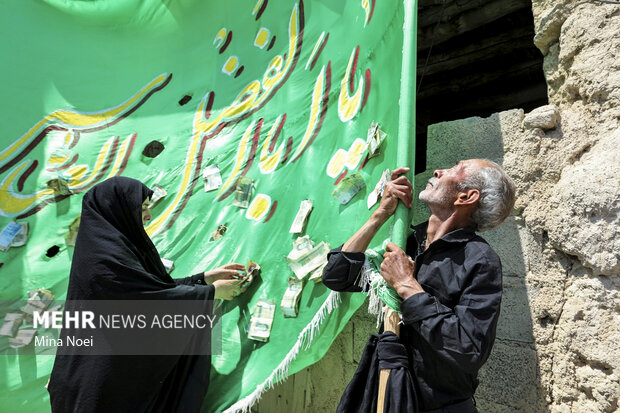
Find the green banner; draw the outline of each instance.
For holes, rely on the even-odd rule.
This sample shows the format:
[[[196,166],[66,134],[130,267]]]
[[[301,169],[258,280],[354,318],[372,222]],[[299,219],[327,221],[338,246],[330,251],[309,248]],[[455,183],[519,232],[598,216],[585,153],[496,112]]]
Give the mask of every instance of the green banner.
[[[3,229],[12,221],[28,224],[27,244],[0,252],[0,300],[26,300],[26,291],[47,288],[59,299],[65,298],[72,253],[70,228],[80,213],[82,195],[95,184],[117,174],[132,177],[168,192],[155,206],[147,229],[162,257],[174,261],[173,277],[180,278],[230,262],[256,261],[262,268],[261,276],[244,295],[223,304],[223,354],[214,357],[210,389],[203,406],[204,413],[250,407],[267,387],[319,360],[365,298],[362,294],[333,293],[321,283],[305,280],[297,318],[285,318],[279,305],[293,273],[286,258],[298,236],[308,235],[315,245],[324,242],[333,248],[344,242],[370,216],[367,200],[385,169],[397,167],[398,139],[411,139],[399,127],[399,96],[413,91],[401,89],[404,5],[398,0],[305,1],[261,0],[247,1],[151,0],[3,0],[0,4],[1,86],[0,225]],[[0,335],[0,411],[49,412],[49,400],[45,387],[53,362],[53,356],[28,356],[9,346],[9,337]],[[269,341],[263,344],[246,337],[253,307],[261,299],[272,299],[277,306]],[[347,203],[342,205],[332,192],[358,173],[366,185]],[[387,135],[377,154],[370,156],[366,137],[374,120]],[[313,208],[301,233],[289,233],[302,200],[312,200]],[[235,206],[237,184],[242,176],[254,180],[247,208]],[[217,165],[223,182],[217,189],[206,191],[203,171]],[[387,225],[376,238],[376,246],[391,235]],[[222,224],[227,231],[214,241],[213,232]],[[407,80],[415,83],[415,69],[408,69]],[[414,113],[414,99],[403,110]],[[411,37],[416,25],[405,26]]]

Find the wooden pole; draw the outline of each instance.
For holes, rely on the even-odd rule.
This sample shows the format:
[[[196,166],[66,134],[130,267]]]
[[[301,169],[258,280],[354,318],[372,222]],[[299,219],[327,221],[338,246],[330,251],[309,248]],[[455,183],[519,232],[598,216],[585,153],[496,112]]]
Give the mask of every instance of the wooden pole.
[[[384,413],[384,403],[387,384],[391,369],[382,369],[379,373],[379,388],[377,404],[377,413]],[[384,331],[391,331],[400,336],[400,317],[398,313],[386,307],[384,311]]]

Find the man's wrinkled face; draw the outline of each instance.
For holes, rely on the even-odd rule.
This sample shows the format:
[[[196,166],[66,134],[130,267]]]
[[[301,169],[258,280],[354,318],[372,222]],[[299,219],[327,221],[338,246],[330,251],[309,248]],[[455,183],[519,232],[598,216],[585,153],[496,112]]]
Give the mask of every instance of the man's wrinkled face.
[[[150,201],[150,197],[149,198],[148,196],[142,204],[142,213],[141,211],[143,225],[147,225],[146,224],[152,217],[151,212],[149,207]]]
[[[428,182],[427,186],[419,195],[419,199],[427,205],[439,206],[448,208],[452,206],[457,197],[458,191],[458,183],[464,180],[467,175],[467,171],[471,166],[473,160],[459,161],[456,165],[449,169],[434,170],[434,176]]]

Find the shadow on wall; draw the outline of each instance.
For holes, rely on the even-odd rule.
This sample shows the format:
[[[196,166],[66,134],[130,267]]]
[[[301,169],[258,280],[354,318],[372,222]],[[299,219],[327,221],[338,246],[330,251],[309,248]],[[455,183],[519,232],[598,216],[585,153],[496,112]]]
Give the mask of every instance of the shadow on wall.
[[[533,336],[532,313],[528,297],[525,278],[527,270],[526,244],[532,242],[521,217],[512,215],[500,227],[480,234],[500,256],[503,267],[503,300],[495,344],[490,357],[479,374],[480,384],[476,392],[476,399],[480,413],[513,412],[542,412],[546,410],[540,377],[539,361]],[[513,110],[493,115],[487,118],[470,118],[431,125],[428,130],[427,157],[427,170],[415,177],[416,194],[425,188],[427,180],[431,177],[435,169],[449,168],[460,160],[472,158],[485,158],[502,165],[504,153],[505,127],[509,125],[510,130],[519,130],[523,115],[523,110]],[[430,213],[425,205],[418,202],[414,212],[414,224],[425,221]]]

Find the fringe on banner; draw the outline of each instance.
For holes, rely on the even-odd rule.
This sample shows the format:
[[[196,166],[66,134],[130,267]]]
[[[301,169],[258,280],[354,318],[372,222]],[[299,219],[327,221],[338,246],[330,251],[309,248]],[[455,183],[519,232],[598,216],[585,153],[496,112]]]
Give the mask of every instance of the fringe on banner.
[[[260,398],[265,391],[273,388],[275,384],[286,379],[289,375],[289,369],[291,364],[296,358],[300,351],[307,350],[310,346],[314,338],[320,334],[320,327],[322,323],[333,310],[337,308],[341,300],[339,292],[331,291],[329,295],[319,309],[307,326],[300,332],[296,343],[275,370],[268,376],[266,380],[262,383],[249,395],[238,401],[222,413],[249,413],[251,408]]]
[[[395,291],[385,280],[377,268],[380,257],[376,251],[370,249],[365,252],[366,258],[359,275],[356,281],[356,285],[362,288],[362,291],[366,293],[369,298],[368,313],[376,315],[377,319],[376,327],[378,328],[384,320],[385,313],[384,308],[390,308],[400,315],[400,306],[402,300]]]
[[[368,308],[368,312],[377,316],[377,321],[376,328],[379,328],[383,321],[384,317],[384,310],[383,312],[384,305],[379,295],[378,289],[381,285],[379,282],[382,277],[380,273],[372,267],[367,259],[366,259],[360,272],[360,275],[356,281],[356,285],[362,288],[362,292],[367,293],[369,301]]]

